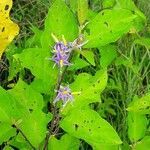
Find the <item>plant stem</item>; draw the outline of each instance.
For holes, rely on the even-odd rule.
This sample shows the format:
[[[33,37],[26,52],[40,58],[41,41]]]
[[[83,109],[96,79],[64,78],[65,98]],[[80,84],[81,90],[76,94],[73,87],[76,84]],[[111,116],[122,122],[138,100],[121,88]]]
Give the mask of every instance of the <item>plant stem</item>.
[[[57,112],[57,107],[55,106],[53,106],[52,110],[53,118],[51,122],[51,125],[48,133],[46,137],[44,146],[43,150],[49,149],[48,148],[48,142],[50,137],[54,132],[53,133],[54,128],[58,126],[59,122],[59,118],[60,118]],[[56,85],[55,87],[56,91],[58,91],[60,87],[63,77],[63,76],[65,69],[64,69],[63,73],[60,69],[59,71]],[[54,94],[53,101],[51,102],[53,102],[56,96],[56,94]]]
[[[52,119],[50,128],[48,133],[45,139],[45,142],[43,150],[48,150],[48,144],[50,136],[54,134],[58,134],[57,133],[59,130],[58,126],[59,124],[60,117],[58,111],[57,112],[57,107],[55,106],[53,106],[52,111],[51,111],[53,115],[53,119]],[[65,66],[64,70],[62,71],[60,68],[58,75],[57,82],[55,88],[57,92],[60,88],[60,86],[64,77],[65,73],[67,70],[68,66]],[[69,63],[71,60],[73,55],[72,54],[74,53],[71,53],[69,59]],[[54,101],[57,94],[58,93],[54,94],[54,97],[51,99],[53,99],[52,103]]]

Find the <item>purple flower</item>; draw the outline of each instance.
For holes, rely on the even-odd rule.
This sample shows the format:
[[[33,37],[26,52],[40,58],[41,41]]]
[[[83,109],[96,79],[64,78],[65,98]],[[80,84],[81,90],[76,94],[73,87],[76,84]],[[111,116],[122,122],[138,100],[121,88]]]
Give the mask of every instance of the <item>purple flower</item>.
[[[63,52],[63,53],[67,51],[68,47],[61,42],[59,42],[55,44],[54,49],[58,52]]]
[[[67,66],[70,65],[70,64],[68,60],[69,59],[69,55],[65,54],[62,54],[59,52],[55,54],[52,59],[58,66],[62,68],[63,66]]]
[[[64,66],[69,66],[70,65],[69,60],[69,58],[70,54],[69,49],[66,45],[61,42],[57,42],[55,46],[54,47],[54,54],[52,58],[52,59],[58,66],[62,68]]]
[[[58,93],[54,101],[54,104],[60,100],[64,101],[63,102],[63,105],[66,105],[66,103],[73,100],[73,95],[72,97],[71,88],[70,90],[69,86],[64,86],[66,87],[60,86],[60,89],[56,92]]]

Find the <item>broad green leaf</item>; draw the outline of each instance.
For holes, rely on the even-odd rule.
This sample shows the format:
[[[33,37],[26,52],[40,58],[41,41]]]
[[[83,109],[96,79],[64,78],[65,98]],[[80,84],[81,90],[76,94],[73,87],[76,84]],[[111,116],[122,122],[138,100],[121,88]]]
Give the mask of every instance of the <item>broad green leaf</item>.
[[[74,15],[65,3],[64,1],[60,0],[56,0],[50,8],[47,16],[45,22],[45,29],[41,39],[42,45],[44,48],[48,48],[53,42],[53,40],[51,38],[51,33],[52,33],[58,37],[60,39],[63,34],[67,41],[73,41],[78,35],[78,27],[77,22]]]
[[[83,50],[85,51],[81,51],[81,55],[83,55],[91,65],[95,66],[94,53],[92,51],[88,50]]]
[[[146,18],[145,15],[138,9],[134,3],[134,1],[132,0],[118,0],[115,2],[117,2],[115,7],[118,9],[119,8],[127,9],[133,11],[135,12],[133,13],[135,13],[140,16],[138,17],[142,17],[140,18],[143,19],[145,22]]]
[[[103,144],[99,145],[93,146],[93,150],[118,150],[118,145],[104,145]]]
[[[7,57],[9,60],[9,75],[8,79],[9,81],[13,79],[17,74],[17,73],[21,71],[21,66],[19,62],[14,58],[11,56],[9,58]]]
[[[18,118],[19,120],[19,113],[18,111],[20,107],[13,97],[10,97],[12,96],[8,94],[5,90],[0,87],[0,122],[5,123],[9,123],[10,125],[10,126],[17,121]]]
[[[74,99],[75,100],[71,103],[69,103],[62,109],[62,113],[66,114],[69,110],[70,111],[75,108],[80,108],[88,106],[90,103],[99,102],[100,102],[100,95],[101,93],[105,88],[107,84],[107,74],[106,70],[99,70],[101,71],[96,71],[98,72],[94,75],[96,76],[92,76],[86,73],[82,73],[77,76],[75,80],[71,85],[70,83],[70,88],[71,88]]]
[[[91,20],[95,18],[98,13],[90,9],[88,9],[88,20]]]
[[[47,51],[43,49],[37,48],[28,48],[30,49],[26,49],[20,54],[14,56],[19,59],[21,63],[22,66],[26,68],[30,69],[30,70],[35,77],[35,80],[41,83],[39,84],[35,84],[39,87],[34,87],[34,88],[42,90],[39,92],[44,93],[48,93],[52,90],[53,93],[53,88],[55,84],[57,76],[57,71],[56,66],[54,69],[54,64],[51,60],[47,60],[51,57],[50,51],[51,50]]]
[[[29,114],[26,114],[23,118],[22,122],[18,125],[18,128],[22,130],[21,131],[25,134],[28,139],[32,144],[34,146],[37,148],[38,148],[38,147],[42,142],[45,138],[47,131],[47,126],[48,122],[52,119],[52,116],[50,115],[48,115],[44,113],[40,110],[36,109],[38,110],[36,110]]]
[[[41,110],[42,110],[43,106],[44,108],[43,98],[41,94],[36,91],[30,86],[20,79],[13,89],[9,90],[8,92],[15,97],[15,98],[22,106],[26,108],[28,112],[31,112],[32,110],[32,112],[38,109]]]
[[[13,127],[12,129],[12,125],[16,123],[21,117],[20,116],[20,111],[21,113],[20,109],[22,108],[21,105],[19,105],[11,95],[6,92],[8,91],[5,91],[1,86],[0,89],[0,130],[1,128],[0,137],[0,144],[2,144],[2,143],[7,141],[10,137],[15,136],[16,132],[16,131]]]
[[[16,78],[17,72],[18,74],[21,70],[21,66],[19,62],[18,60],[17,62],[17,58],[16,60],[13,55],[19,53],[21,53],[23,48],[19,47],[18,47],[13,43],[11,44],[10,44],[6,51],[6,56],[9,62],[9,73],[8,80],[10,81],[14,79],[15,76]]]
[[[140,98],[135,97],[131,103],[130,104],[128,108],[127,109],[128,111],[135,112],[143,114],[150,114],[150,93],[147,93],[146,95]]]
[[[41,42],[40,42],[42,34],[43,34],[43,31],[39,29],[38,28],[33,26],[31,29],[33,31],[34,35],[26,41],[25,46],[27,48],[29,48],[34,47],[32,48],[39,46],[37,47],[41,47]]]
[[[17,34],[18,36],[19,29],[18,25],[14,23],[14,22],[10,20],[9,14],[12,7],[12,2],[13,4],[12,0],[4,0],[0,2],[0,21],[1,19],[0,24],[0,39],[1,43],[0,44],[0,59],[2,54],[6,48],[12,41]]]
[[[88,109],[76,109],[72,111],[61,121],[60,126],[63,130],[67,132],[71,135],[77,138],[83,139],[84,140],[88,143],[92,145],[97,144],[112,144],[117,145],[122,143],[119,137],[111,125],[106,121],[100,117],[98,113],[92,110],[87,108]]]
[[[97,15],[93,20],[91,20],[85,29],[85,37],[87,41],[88,39],[88,44],[85,45],[86,48],[93,48],[106,45],[107,44],[117,41],[121,36],[129,31],[133,24],[134,19],[138,18],[137,17],[137,15],[133,14],[131,11],[123,9],[117,9],[113,10],[104,10]]]
[[[75,13],[77,12],[78,5],[77,0],[67,0],[69,1],[69,5],[72,11]]]
[[[78,57],[76,57],[76,59],[72,61],[73,66],[72,64],[68,69],[71,70],[77,70],[85,67],[89,65],[89,63],[88,63],[84,60]]]
[[[111,63],[117,56],[116,47],[113,45],[106,45],[108,46],[104,46],[99,48],[101,58],[100,56],[100,64],[102,68],[107,68]]]
[[[87,18],[88,14],[88,0],[77,0],[78,10],[77,8],[78,18],[80,25],[83,25],[85,22]]]
[[[32,150],[31,146],[29,144],[19,132],[10,142],[9,140],[9,145],[13,146],[19,149],[20,150]]]
[[[15,129],[12,127],[11,126],[9,123],[6,123],[0,122],[0,131],[1,129],[0,134],[0,145],[4,142],[8,141],[10,138],[16,135],[16,129]]]
[[[138,31],[142,29],[144,27],[146,20],[146,18],[144,14],[138,9],[134,3],[134,1],[132,0],[118,0],[115,2],[117,2],[116,6],[117,10],[119,8],[126,9],[131,11],[138,16],[137,17],[134,21],[133,26],[134,27],[132,27],[130,32],[132,33],[133,31],[133,33]]]
[[[53,136],[50,137],[48,148],[50,150],[59,150],[61,147],[61,150],[79,150],[79,146],[80,142],[78,139],[71,136],[67,134],[66,134],[62,136],[60,140],[57,139]]]
[[[3,150],[12,150],[12,147],[11,147],[7,145],[8,146],[5,146]]]
[[[128,136],[131,142],[133,142],[133,143],[143,138],[145,134],[147,127],[148,122],[146,117],[147,116],[143,115],[137,113],[129,112],[128,115],[127,119],[128,125]]]
[[[32,89],[32,86],[28,85],[22,81],[20,79],[19,81],[15,87],[13,89],[9,90],[9,93],[15,98],[17,102],[19,102],[21,106],[25,108],[26,111],[24,112],[20,112],[21,118],[21,122],[17,126],[26,136],[31,143],[36,147],[38,147],[40,143],[44,140],[47,130],[47,126],[48,122],[52,119],[52,116],[50,114],[46,114],[42,112],[43,106],[44,108],[43,102],[43,98],[41,94]],[[40,117],[40,121],[39,119]]]
[[[149,150],[150,148],[150,136],[145,136],[141,141],[137,143],[134,149],[137,150]]]
[[[113,7],[116,3],[116,0],[102,0],[102,3],[103,9],[109,8]]]

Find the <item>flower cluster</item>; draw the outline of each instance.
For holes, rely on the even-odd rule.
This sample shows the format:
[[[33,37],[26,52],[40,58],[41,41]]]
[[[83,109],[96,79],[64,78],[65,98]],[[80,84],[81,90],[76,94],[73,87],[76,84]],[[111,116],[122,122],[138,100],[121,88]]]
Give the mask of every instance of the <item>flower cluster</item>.
[[[65,66],[69,66],[70,64],[69,59],[71,51],[75,49],[81,49],[81,47],[87,43],[87,41],[83,43],[84,38],[83,37],[82,35],[80,36],[72,42],[66,42],[65,38],[64,37],[63,35],[62,37],[62,41],[59,41],[55,36],[53,33],[52,36],[56,43],[54,47],[54,54],[52,58],[52,59],[55,63],[56,64],[60,67],[60,69],[64,67]],[[60,86],[58,90],[57,91],[57,95],[54,101],[54,104],[59,101],[62,100],[63,104],[64,107],[69,101],[73,101],[73,96],[72,96],[73,94],[70,89],[69,86]],[[79,95],[79,92],[75,92],[78,93]]]
[[[54,55],[52,59],[61,69],[63,66],[67,66],[70,65],[69,60],[70,52],[68,46],[66,45],[62,42],[57,42],[54,47]]]
[[[65,106],[68,102],[73,100],[73,98],[71,90],[69,87],[70,86],[67,86],[63,87],[65,86],[60,86],[59,90],[57,91],[57,95],[54,101],[54,104],[60,100],[64,101],[63,102],[63,106]]]

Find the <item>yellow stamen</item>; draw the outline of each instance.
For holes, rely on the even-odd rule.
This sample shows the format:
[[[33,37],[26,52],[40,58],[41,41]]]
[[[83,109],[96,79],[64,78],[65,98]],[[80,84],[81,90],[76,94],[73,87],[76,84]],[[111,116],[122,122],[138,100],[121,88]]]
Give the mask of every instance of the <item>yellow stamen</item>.
[[[81,94],[81,92],[72,92],[72,95],[77,95]]]
[[[63,67],[63,60],[60,60],[60,67]]]
[[[63,95],[68,94],[68,91],[64,91],[63,94]]]
[[[58,38],[52,33],[51,34],[51,35],[55,42],[59,42]]]
[[[65,46],[67,45],[67,42],[64,36],[65,35],[62,35],[62,39]]]

